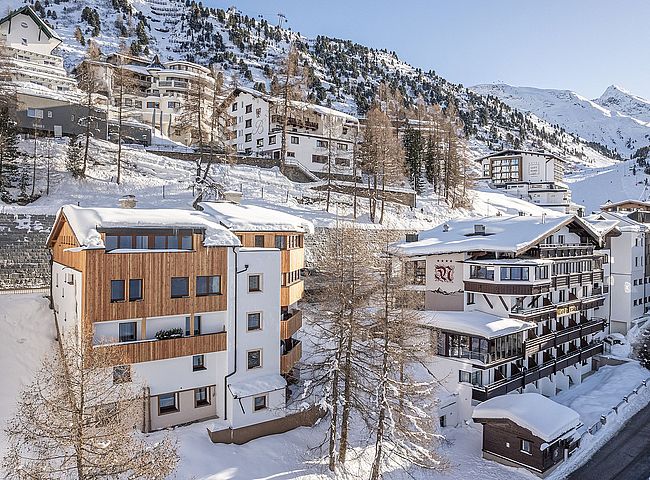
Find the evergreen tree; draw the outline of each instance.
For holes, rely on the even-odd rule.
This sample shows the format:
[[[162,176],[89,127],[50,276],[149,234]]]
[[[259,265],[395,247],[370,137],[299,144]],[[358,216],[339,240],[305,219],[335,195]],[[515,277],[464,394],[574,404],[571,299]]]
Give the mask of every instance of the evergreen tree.
[[[71,136],[69,140],[66,162],[66,169],[71,172],[74,178],[79,178],[84,176],[83,148],[77,138],[78,137]]]
[[[642,366],[650,370],[650,329],[645,329],[642,334],[635,348],[637,357],[641,365]]]

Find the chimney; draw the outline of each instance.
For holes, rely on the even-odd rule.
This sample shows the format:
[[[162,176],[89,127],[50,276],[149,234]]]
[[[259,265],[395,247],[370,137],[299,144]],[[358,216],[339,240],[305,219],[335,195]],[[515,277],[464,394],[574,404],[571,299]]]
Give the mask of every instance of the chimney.
[[[133,195],[124,195],[118,200],[120,208],[131,209],[135,208],[137,203],[136,197]]]
[[[542,213],[541,218],[541,223],[544,224],[546,223],[546,213]]]
[[[417,242],[419,239],[419,234],[417,233],[407,233],[406,236],[406,242],[408,243],[413,242]]]
[[[479,224],[475,224],[474,227],[474,234],[477,235],[485,235],[486,232],[485,225]]]

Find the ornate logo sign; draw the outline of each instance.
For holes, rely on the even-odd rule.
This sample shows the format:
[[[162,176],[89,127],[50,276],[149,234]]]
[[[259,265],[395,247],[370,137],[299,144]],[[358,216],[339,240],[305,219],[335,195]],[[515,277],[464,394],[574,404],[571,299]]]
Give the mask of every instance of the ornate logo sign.
[[[454,282],[454,266],[444,265],[435,265],[435,270],[434,277],[435,281],[446,282]]]

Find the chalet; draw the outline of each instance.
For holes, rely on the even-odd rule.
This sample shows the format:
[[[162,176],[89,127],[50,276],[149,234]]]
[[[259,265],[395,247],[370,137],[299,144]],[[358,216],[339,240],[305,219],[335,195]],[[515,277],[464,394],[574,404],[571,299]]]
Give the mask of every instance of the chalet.
[[[287,120],[288,130],[286,141],[286,159],[288,163],[298,163],[308,170],[318,174],[329,172],[349,175],[353,173],[353,154],[355,138],[359,128],[358,118],[330,108],[297,101],[291,101]],[[275,159],[280,159],[282,144],[282,126],[284,122],[283,102],[280,98],[244,87],[237,87],[226,101],[229,112],[233,120],[233,136],[232,145],[236,147],[238,153],[245,155],[269,156]]]
[[[482,176],[494,188],[504,189],[508,194],[519,197],[538,205],[563,213],[575,213],[579,206],[571,204],[571,192],[563,180],[564,169],[566,162],[563,158],[551,153],[520,150],[504,150],[480,158],[475,161],[481,162]]]
[[[65,92],[76,89],[76,81],[72,78],[68,77],[63,65],[63,59],[54,52],[62,41],[56,32],[29,6],[25,6],[10,13],[0,20],[0,46],[5,48],[11,61],[9,67],[13,82],[28,82],[56,92]]]
[[[432,341],[437,352],[431,366],[437,377],[444,379],[446,389],[456,395],[456,403],[447,405],[447,411],[440,411],[441,418],[452,412],[456,422],[470,418],[473,405],[510,392],[538,392],[549,396],[578,383],[594,368],[590,359],[603,352],[603,345],[596,335],[608,325],[603,286],[610,280],[604,277],[605,256],[601,236],[587,223],[578,217],[567,215],[549,216],[502,216],[456,220],[419,234],[393,246],[394,253],[400,256],[410,289],[420,296],[424,311],[420,313],[423,326],[432,331]]]
[[[48,243],[52,253],[52,295],[57,322],[62,335],[92,335],[94,348],[115,348],[124,359],[122,365],[111,365],[117,382],[125,378],[146,383],[144,423],[146,431],[207,419],[215,420],[208,430],[220,441],[237,441],[237,433],[245,430],[247,439],[283,430],[286,420],[287,377],[300,355],[283,356],[280,340],[293,337],[301,317],[282,318],[281,249],[243,246],[237,236],[208,213],[176,209],[92,208],[64,206],[59,212]],[[124,207],[133,207],[133,202],[125,202]]]
[[[473,421],[483,425],[482,449],[484,458],[515,467],[524,467],[544,478],[561,462],[573,453],[579,446],[578,430],[581,425],[579,414],[570,408],[559,404],[537,393],[526,393],[500,396],[486,401],[474,408]]]

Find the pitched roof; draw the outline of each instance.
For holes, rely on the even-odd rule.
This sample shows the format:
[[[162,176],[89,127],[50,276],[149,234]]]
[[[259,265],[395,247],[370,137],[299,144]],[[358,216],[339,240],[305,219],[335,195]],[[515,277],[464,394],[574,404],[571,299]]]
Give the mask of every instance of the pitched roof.
[[[213,219],[230,230],[244,232],[260,231],[274,232],[279,231],[313,233],[314,228],[311,222],[300,217],[272,209],[248,204],[237,204],[229,202],[203,202],[198,205]]]
[[[591,226],[576,216],[559,214],[555,216],[507,216],[477,217],[451,221],[419,234],[419,240],[414,242],[400,242],[393,245],[392,249],[396,254],[404,256],[414,256],[481,251],[488,252],[509,252],[517,255],[522,253],[564,226],[575,223],[581,227],[593,238],[600,242],[600,236]],[[475,229],[478,224],[485,228],[485,234],[476,234]]]
[[[489,339],[507,335],[537,327],[535,323],[527,322],[509,318],[505,318],[479,311],[422,311],[418,313],[418,322],[424,325],[443,330],[457,332],[481,337]]]
[[[605,204],[601,205],[601,209],[605,209],[612,208],[626,204],[630,203],[635,204],[646,209],[646,210],[650,210],[650,202],[646,202],[636,199],[628,199],[615,202],[607,201]]]
[[[6,16],[0,19],[0,24],[4,23],[14,17],[20,14],[25,14],[31,17],[34,21],[49,38],[53,38],[62,42],[62,40],[55,31],[46,24],[34,11],[29,5],[28,5],[18,9],[11,12]]]
[[[192,210],[172,209],[157,209],[90,207],[80,207],[72,205],[66,205],[59,209],[54,226],[46,244],[50,245],[58,233],[63,220],[67,221],[80,246],[86,249],[101,249],[105,247],[99,231],[105,228],[126,228],[143,229],[152,228],[201,229],[205,231],[203,246],[237,246],[241,244],[236,236],[209,216],[204,213]]]
[[[488,400],[475,407],[472,415],[473,419],[507,419],[528,430],[533,434],[546,442],[552,442],[565,434],[581,425],[579,414],[574,410],[558,403],[538,393],[524,393],[502,395]]]
[[[565,159],[553,153],[549,152],[541,152],[529,150],[524,150],[509,149],[496,152],[494,152],[476,159],[475,161],[481,161],[487,158],[494,157],[525,154],[546,156],[554,158],[564,163],[566,163]]]

